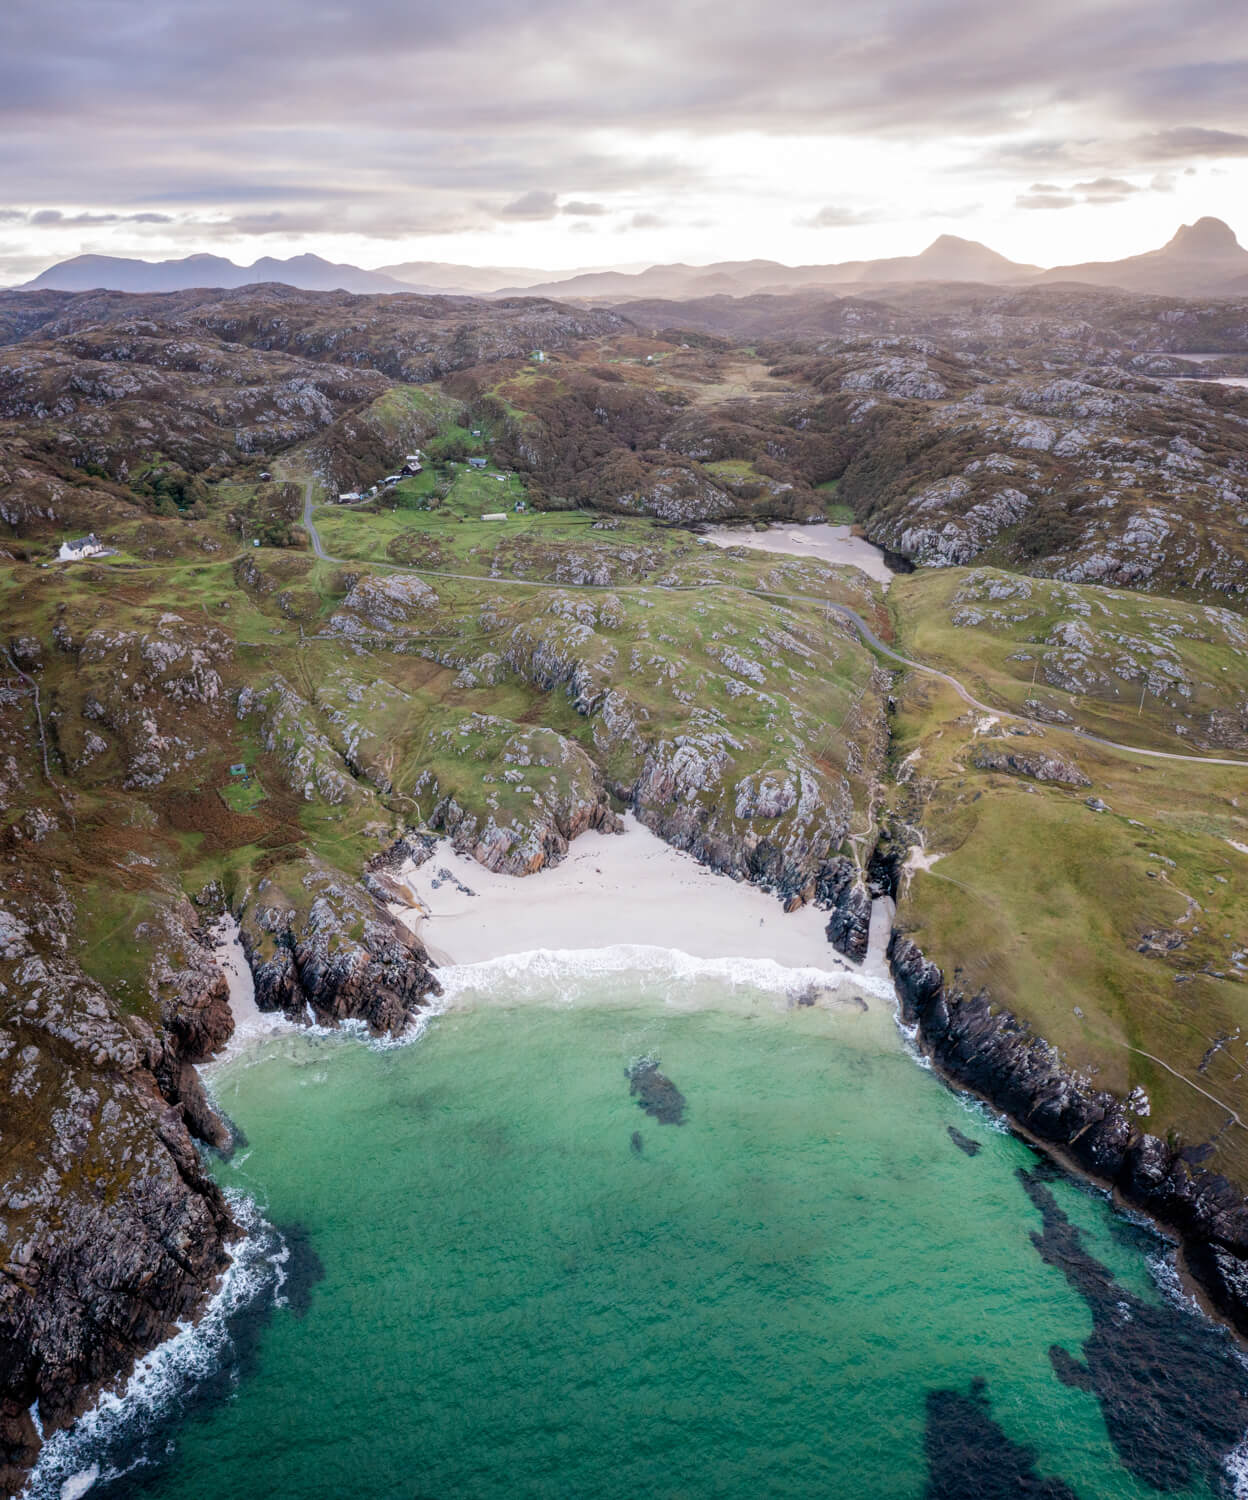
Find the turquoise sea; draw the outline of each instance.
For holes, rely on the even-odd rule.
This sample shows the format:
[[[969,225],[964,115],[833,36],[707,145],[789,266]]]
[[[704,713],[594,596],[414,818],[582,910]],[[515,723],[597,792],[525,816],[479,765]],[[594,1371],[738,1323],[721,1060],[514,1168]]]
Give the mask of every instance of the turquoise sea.
[[[942,1085],[908,1053],[883,996],[831,1009],[796,1004],[763,974],[730,984],[712,965],[612,971],[571,962],[530,969],[504,964],[451,973],[452,1005],[409,1044],[381,1048],[343,1035],[284,1034],[214,1068],[211,1085],[248,1143],[216,1169],[223,1184],[258,1207],[239,1269],[211,1319],[150,1362],[129,1396],[52,1445],[34,1494],[324,1500],[739,1500],[798,1497],[1048,1496],[1050,1500],[1234,1494],[1244,1366],[1226,1337],[1183,1308],[1160,1240],[1113,1212],[1102,1195],[1043,1169],[1036,1154]],[[1220,1391],[1216,1421],[1195,1416]]]

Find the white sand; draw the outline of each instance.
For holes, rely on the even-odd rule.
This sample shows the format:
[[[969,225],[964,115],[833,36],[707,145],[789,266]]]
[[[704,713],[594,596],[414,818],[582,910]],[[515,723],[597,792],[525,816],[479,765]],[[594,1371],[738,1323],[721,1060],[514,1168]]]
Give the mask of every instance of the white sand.
[[[236,1029],[223,1055],[229,1056],[252,1039],[290,1029],[291,1025],[282,1014],[261,1012],[256,1003],[254,981],[240,941],[238,924],[234,917],[227,914],[214,923],[209,932],[214,948],[218,965],[225,974],[229,988],[229,1002]]]
[[[861,967],[846,961],[825,937],[828,914],[809,905],[787,915],[778,900],[751,885],[715,873],[663,842],[629,815],[622,835],[588,832],[576,840],[561,865],[524,877],[491,873],[441,840],[432,858],[418,867],[409,861],[393,878],[405,898],[390,909],[418,935],[440,967],[458,969],[463,983],[466,967],[527,955],[549,955],[561,964],[571,954],[593,952],[608,968],[664,965],[675,955],[727,965],[758,960],[795,973],[794,981],[819,983],[819,974],[834,976],[833,1005],[855,995],[892,996],[885,954],[893,916],[892,902],[878,899],[872,909],[870,952]],[[299,1029],[281,1015],[260,1012],[234,918],[224,917],[211,930],[217,957],[229,984],[236,1030],[223,1056],[230,1058],[265,1037]]]
[[[782,966],[880,977],[880,954],[873,954],[860,970],[837,954],[826,938],[827,913],[808,906],[786,915],[777,899],[748,884],[715,873],[666,844],[629,815],[622,835],[588,832],[576,840],[562,864],[523,878],[491,873],[442,842],[431,859],[418,867],[408,863],[398,877],[412,899],[408,906],[394,908],[442,965],[480,963],[523,952],[601,949],[631,945],[673,949],[699,959],[769,959]],[[445,869],[454,879],[440,878]]]
[[[820,524],[796,528],[786,524],[774,526],[764,532],[726,527],[714,528],[702,534],[716,545],[723,547],[742,546],[751,549],[812,558],[836,565],[855,566],[886,587],[894,575],[885,563],[883,551],[864,539],[853,536],[851,526]]]

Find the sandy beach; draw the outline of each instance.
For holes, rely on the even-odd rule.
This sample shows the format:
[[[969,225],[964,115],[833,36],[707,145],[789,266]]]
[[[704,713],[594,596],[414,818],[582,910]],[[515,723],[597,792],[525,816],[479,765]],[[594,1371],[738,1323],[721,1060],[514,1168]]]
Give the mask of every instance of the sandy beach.
[[[575,841],[562,864],[523,878],[489,872],[442,841],[432,858],[419,867],[409,863],[397,876],[412,898],[407,906],[394,908],[442,965],[476,964],[523,952],[602,949],[628,945],[673,949],[699,959],[766,959],[787,968],[807,968],[877,977],[884,973],[878,952],[860,970],[839,956],[826,939],[827,914],[808,906],[786,916],[778,900],[755,887],[715,873],[663,842],[629,815],[622,834],[585,833]]]
[[[405,898],[390,910],[418,936],[442,970],[456,970],[471,989],[465,970],[514,958],[528,962],[536,954],[546,966],[592,952],[603,969],[680,965],[686,960],[706,961],[734,977],[769,975],[768,984],[782,982],[777,970],[792,971],[795,983],[818,982],[818,975],[832,976],[842,994],[892,995],[885,955],[892,918],[892,902],[880,899],[873,907],[870,952],[862,965],[851,964],[826,940],[827,913],[809,905],[787,915],[777,899],[756,887],[713,872],[667,844],[629,815],[622,834],[584,833],[561,864],[523,878],[489,871],[441,840],[432,857],[419,866],[410,861],[392,876]],[[236,1030],[222,1056],[227,1059],[267,1036],[296,1029],[284,1016],[260,1012],[234,920],[225,917],[213,927],[212,937],[219,962],[227,977]]]
[[[894,575],[886,564],[882,550],[862,538],[854,536],[849,525],[817,524],[798,528],[783,523],[760,533],[748,528],[717,527],[701,534],[720,547],[742,546],[750,549],[817,559],[831,564],[857,567],[886,588]]]
[[[279,1013],[261,1011],[256,1004],[254,981],[240,940],[237,921],[227,914],[214,923],[209,932],[219,966],[225,974],[229,990],[229,1003],[235,1026],[233,1035],[218,1059],[231,1056],[255,1039],[291,1029],[292,1023]]]

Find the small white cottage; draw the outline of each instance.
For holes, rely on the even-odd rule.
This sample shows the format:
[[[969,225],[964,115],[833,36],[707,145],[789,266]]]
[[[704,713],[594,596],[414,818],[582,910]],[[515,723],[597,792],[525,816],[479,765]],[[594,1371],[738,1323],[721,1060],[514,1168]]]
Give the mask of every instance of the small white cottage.
[[[105,551],[104,546],[93,532],[85,537],[62,542],[58,554],[58,561],[75,561],[101,554]]]

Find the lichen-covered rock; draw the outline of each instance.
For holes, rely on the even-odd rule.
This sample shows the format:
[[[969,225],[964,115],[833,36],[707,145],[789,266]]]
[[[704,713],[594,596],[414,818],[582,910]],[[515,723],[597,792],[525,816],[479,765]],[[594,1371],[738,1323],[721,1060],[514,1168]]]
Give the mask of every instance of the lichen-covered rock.
[[[298,878],[298,897],[287,897],[262,883],[249,897],[239,917],[240,937],[254,978],[256,1003],[262,1011],[281,1011],[295,1021],[331,1024],[350,1019],[362,1019],[375,1034],[399,1034],[411,1023],[427,996],[441,993],[426,952],[415,936],[361,887],[312,864],[294,872]]]
[[[358,578],[329,621],[329,628],[336,633],[348,636],[364,635],[401,630],[415,620],[427,620],[438,604],[438,594],[427,584],[412,574],[368,575]]]
[[[265,749],[278,758],[290,789],[308,802],[319,796],[333,805],[373,796],[371,788],[361,787],[352,777],[344,757],[317,724],[312,708],[280,674],[263,687],[244,686],[239,692],[236,705],[237,717],[241,720],[253,714],[261,715],[261,736]]]
[[[1072,787],[1086,787],[1091,785],[1090,779],[1072,762],[1037,751],[1014,749],[999,741],[981,742],[976,744],[971,757],[973,765],[981,769],[1019,776],[1044,782],[1053,782]]]
[[[470,775],[459,776],[453,760],[439,783],[440,796],[430,815],[430,826],[448,832],[457,850],[474,858],[489,869],[518,875],[529,874],[563,858],[572,840],[591,827],[604,832],[617,831],[621,824],[610,806],[601,771],[579,745],[550,728],[517,726],[508,721],[475,714],[435,742],[441,765],[445,756],[501,766],[501,774],[487,773],[485,801]]]
[[[163,1094],[158,1081],[169,1043],[138,1017],[120,1018],[105,992],[63,956],[47,921],[5,908],[0,976],[0,1088],[6,1100],[4,1134],[6,1167],[0,1218],[0,1485],[14,1490],[41,1443],[28,1412],[37,1403],[44,1434],[72,1421],[100,1385],[114,1379],[196,1310],[225,1263],[232,1222],[218,1187],[201,1169],[181,1107]]]

